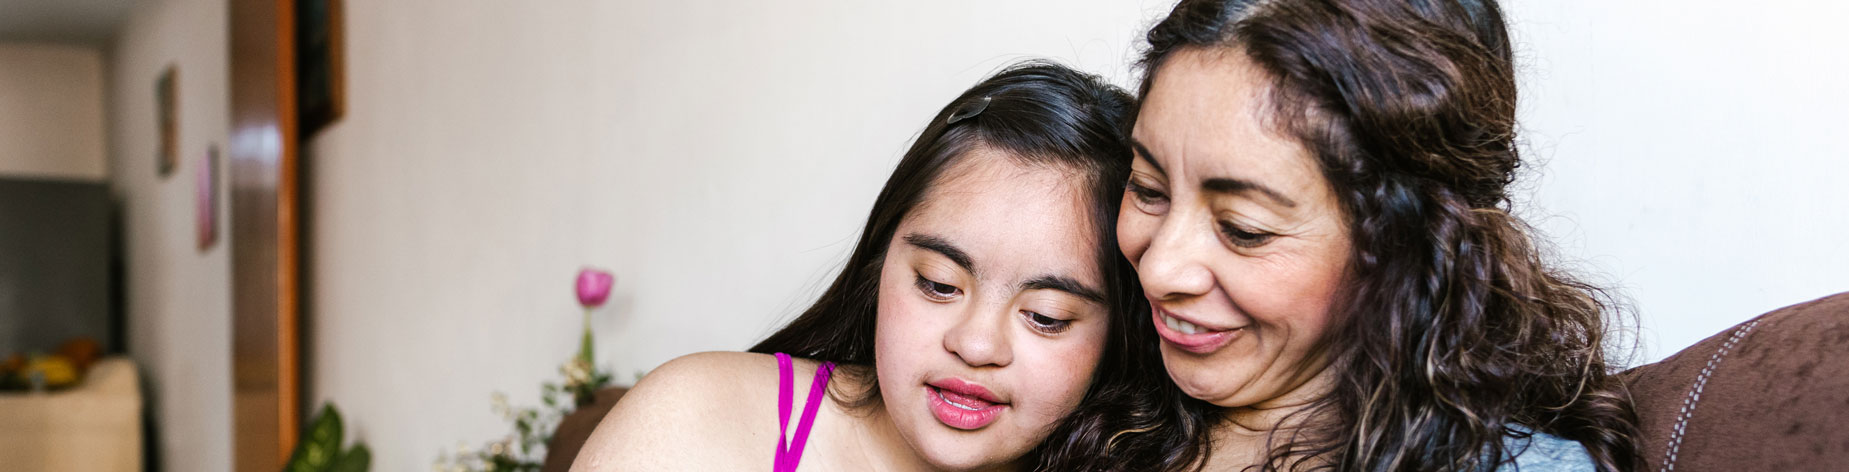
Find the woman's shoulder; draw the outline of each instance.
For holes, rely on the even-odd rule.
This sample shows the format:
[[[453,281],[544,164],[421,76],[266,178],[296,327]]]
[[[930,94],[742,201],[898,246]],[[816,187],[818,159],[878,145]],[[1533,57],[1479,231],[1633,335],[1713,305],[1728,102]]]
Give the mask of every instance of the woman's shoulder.
[[[596,469],[613,466],[620,469],[666,467],[685,470],[731,468],[746,464],[769,463],[776,439],[775,415],[778,389],[778,363],[773,355],[733,352],[706,352],[681,356],[657,367],[638,382],[599,424],[580,456],[578,466]],[[813,363],[795,362],[797,373],[814,370]]]
[[[1534,432],[1525,437],[1508,437],[1504,439],[1505,465],[1514,464],[1514,470],[1522,472],[1593,472],[1597,470],[1589,454],[1583,445],[1575,441],[1539,432]]]

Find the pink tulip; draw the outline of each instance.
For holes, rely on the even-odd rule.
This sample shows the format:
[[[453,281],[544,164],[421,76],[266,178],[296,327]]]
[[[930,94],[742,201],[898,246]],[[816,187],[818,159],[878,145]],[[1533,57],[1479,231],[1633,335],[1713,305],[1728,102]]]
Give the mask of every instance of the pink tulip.
[[[576,285],[577,296],[581,304],[587,308],[594,308],[602,305],[607,300],[614,282],[614,276],[608,272],[591,268],[585,268],[578,275]]]

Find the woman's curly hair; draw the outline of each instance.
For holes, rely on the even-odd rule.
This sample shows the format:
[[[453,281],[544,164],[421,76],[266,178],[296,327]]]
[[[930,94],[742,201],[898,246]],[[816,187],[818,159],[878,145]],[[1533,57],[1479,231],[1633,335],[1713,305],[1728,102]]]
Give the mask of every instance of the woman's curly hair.
[[[1581,443],[1600,470],[1630,470],[1634,464],[1635,418],[1624,385],[1612,374],[1606,351],[1623,310],[1611,294],[1545,262],[1529,227],[1511,214],[1507,189],[1521,163],[1516,140],[1516,80],[1510,43],[1500,9],[1494,0],[1184,0],[1149,33],[1140,95],[1147,96],[1166,59],[1185,49],[1219,49],[1242,54],[1270,75],[1269,127],[1306,145],[1337,194],[1353,244],[1348,283],[1334,313],[1336,327],[1326,340],[1337,380],[1332,392],[1301,414],[1317,417],[1309,433],[1274,439],[1261,470],[1326,469],[1364,471],[1489,471],[1519,451],[1505,451],[1504,439],[1541,431]]]

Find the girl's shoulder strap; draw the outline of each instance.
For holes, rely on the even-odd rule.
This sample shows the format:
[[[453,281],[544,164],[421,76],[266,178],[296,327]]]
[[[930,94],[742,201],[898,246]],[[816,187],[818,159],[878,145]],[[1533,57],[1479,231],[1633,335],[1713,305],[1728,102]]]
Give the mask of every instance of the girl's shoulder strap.
[[[825,393],[835,365],[831,362],[823,362],[817,368],[801,418],[796,429],[794,437],[788,437],[788,424],[792,408],[794,367],[791,359],[786,353],[776,353],[779,366],[779,441],[775,456],[774,472],[794,472],[797,468],[812,425],[816,415],[822,407]]]

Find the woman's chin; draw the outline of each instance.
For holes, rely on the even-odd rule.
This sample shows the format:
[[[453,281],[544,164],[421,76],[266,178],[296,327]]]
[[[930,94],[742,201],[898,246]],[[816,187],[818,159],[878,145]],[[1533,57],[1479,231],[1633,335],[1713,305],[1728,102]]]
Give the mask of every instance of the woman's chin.
[[[1243,383],[1227,376],[1237,369],[1222,362],[1215,362],[1180,350],[1170,353],[1171,346],[1163,345],[1162,350],[1165,367],[1170,377],[1181,390],[1190,397],[1224,407],[1240,406],[1234,397]]]

